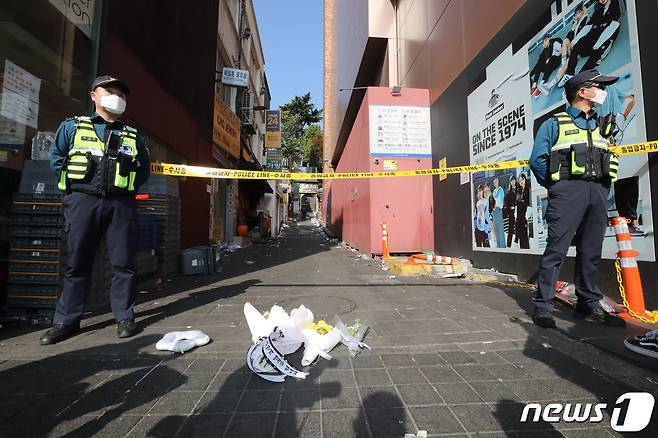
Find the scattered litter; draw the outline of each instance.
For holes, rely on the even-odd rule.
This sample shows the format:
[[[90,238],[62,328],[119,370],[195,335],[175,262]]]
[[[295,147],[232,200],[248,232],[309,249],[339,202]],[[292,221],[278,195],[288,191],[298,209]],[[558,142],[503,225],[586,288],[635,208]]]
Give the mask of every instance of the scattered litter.
[[[423,430],[419,430],[417,434],[406,433],[404,436],[404,438],[427,438],[427,431]]]
[[[363,253],[360,257],[365,260],[369,260],[372,258],[368,255],[364,254]]]
[[[198,330],[192,330],[188,331],[180,331],[167,333],[156,345],[156,349],[163,351],[169,351],[183,353],[196,347],[205,345],[209,343],[210,339],[206,334]]]
[[[138,293],[142,294],[149,294],[149,291],[143,290]]]
[[[382,270],[384,271],[388,271],[390,269],[386,266],[382,266]]]
[[[395,275],[391,275],[387,278],[391,279],[395,279],[397,277]]]
[[[574,284],[561,281],[556,282],[556,296],[571,304],[576,303],[577,297]],[[621,313],[626,309],[607,296],[605,296],[599,301],[604,310],[610,313]]]
[[[248,260],[246,260],[245,263],[248,264],[254,264],[254,261]]]

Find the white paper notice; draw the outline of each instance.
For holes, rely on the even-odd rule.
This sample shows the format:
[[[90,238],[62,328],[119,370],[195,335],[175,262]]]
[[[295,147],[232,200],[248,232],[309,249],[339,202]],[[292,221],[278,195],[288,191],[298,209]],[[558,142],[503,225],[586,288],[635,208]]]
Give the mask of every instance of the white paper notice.
[[[430,111],[428,107],[412,106],[391,106],[369,105],[370,131],[370,155],[377,156],[420,157],[431,157]]]
[[[31,127],[37,130],[37,125],[39,105],[39,96],[41,81],[40,79],[8,60],[5,60],[2,94],[2,102],[0,108],[0,115],[17,122]]]

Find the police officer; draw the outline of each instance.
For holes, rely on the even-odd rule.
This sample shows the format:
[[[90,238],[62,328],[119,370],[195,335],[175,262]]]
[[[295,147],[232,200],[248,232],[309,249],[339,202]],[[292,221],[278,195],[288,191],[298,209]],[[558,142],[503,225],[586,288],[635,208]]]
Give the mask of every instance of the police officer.
[[[111,307],[117,321],[117,333],[119,338],[130,337],[138,332],[134,319],[135,279],[134,264],[136,207],[135,192],[149,177],[149,159],[142,135],[134,128],[118,120],[125,110],[129,88],[122,80],[109,76],[98,76],[90,87],[90,98],[94,102],[96,111],[92,116],[79,116],[65,120],[58,128],[51,150],[51,169],[58,174],[60,189],[66,193],[63,199],[65,221],[64,230],[67,235],[67,266],[63,280],[63,286],[54,317],[54,326],[39,339],[42,345],[58,343],[78,332],[86,295],[89,287],[94,255],[101,238],[105,237],[112,269],[112,283],[110,291]]]
[[[605,86],[616,82],[618,77],[601,75],[596,69],[581,72],[566,82],[565,89],[568,105],[565,112],[558,113],[544,122],[537,133],[530,161],[530,166],[538,182],[548,189],[548,204],[546,215],[549,230],[547,244],[540,264],[537,293],[533,301],[535,306],[534,323],[542,327],[556,327],[552,312],[556,285],[560,269],[572,241],[575,240],[577,252],[575,267],[575,285],[578,298],[575,308],[575,317],[586,318],[612,325],[623,326],[624,320],[608,313],[599,305],[603,295],[596,285],[598,268],[607,221],[608,194],[611,182],[616,181],[618,162],[616,156],[608,151],[609,123],[598,118],[595,108],[603,103],[606,97]]]

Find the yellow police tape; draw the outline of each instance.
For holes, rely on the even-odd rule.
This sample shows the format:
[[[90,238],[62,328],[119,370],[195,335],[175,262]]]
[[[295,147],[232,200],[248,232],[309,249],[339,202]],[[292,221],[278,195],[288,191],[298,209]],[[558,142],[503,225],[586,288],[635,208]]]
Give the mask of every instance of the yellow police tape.
[[[253,171],[205,167],[164,163],[151,163],[151,173],[173,176],[230,179],[294,180],[321,180],[401,177],[448,174],[515,168],[528,166],[528,160],[513,160],[501,162],[442,168],[394,171],[333,173],[303,173],[287,172]],[[619,155],[625,155],[658,152],[658,141],[645,142],[611,147],[609,150]]]

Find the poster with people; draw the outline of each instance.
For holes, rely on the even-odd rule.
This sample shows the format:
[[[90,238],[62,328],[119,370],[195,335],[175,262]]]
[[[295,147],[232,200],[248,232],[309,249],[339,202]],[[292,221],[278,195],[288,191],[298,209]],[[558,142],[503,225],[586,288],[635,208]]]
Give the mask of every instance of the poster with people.
[[[551,5],[552,20],[543,27],[531,30],[536,35],[521,47],[510,46],[486,68],[486,78],[468,97],[469,129],[471,164],[529,158],[535,134],[544,120],[566,109],[564,85],[569,78],[583,70],[597,68],[602,74],[620,76],[619,82],[606,88],[607,100],[596,110],[599,116],[614,115],[615,144],[628,144],[646,140],[645,119],[635,9],[635,2],[631,0],[586,0],[572,3],[563,9],[556,2]],[[506,170],[474,173],[472,180],[473,249],[486,251],[542,253],[546,243],[548,228],[545,218],[548,191],[537,183],[528,168]],[[610,188],[608,217],[624,216],[629,219],[633,248],[640,252],[639,260],[655,261],[651,199],[647,154],[620,157],[619,179]],[[615,258],[617,246],[613,229],[609,226],[603,245],[603,258]],[[571,247],[569,255],[575,255],[575,248]]]

